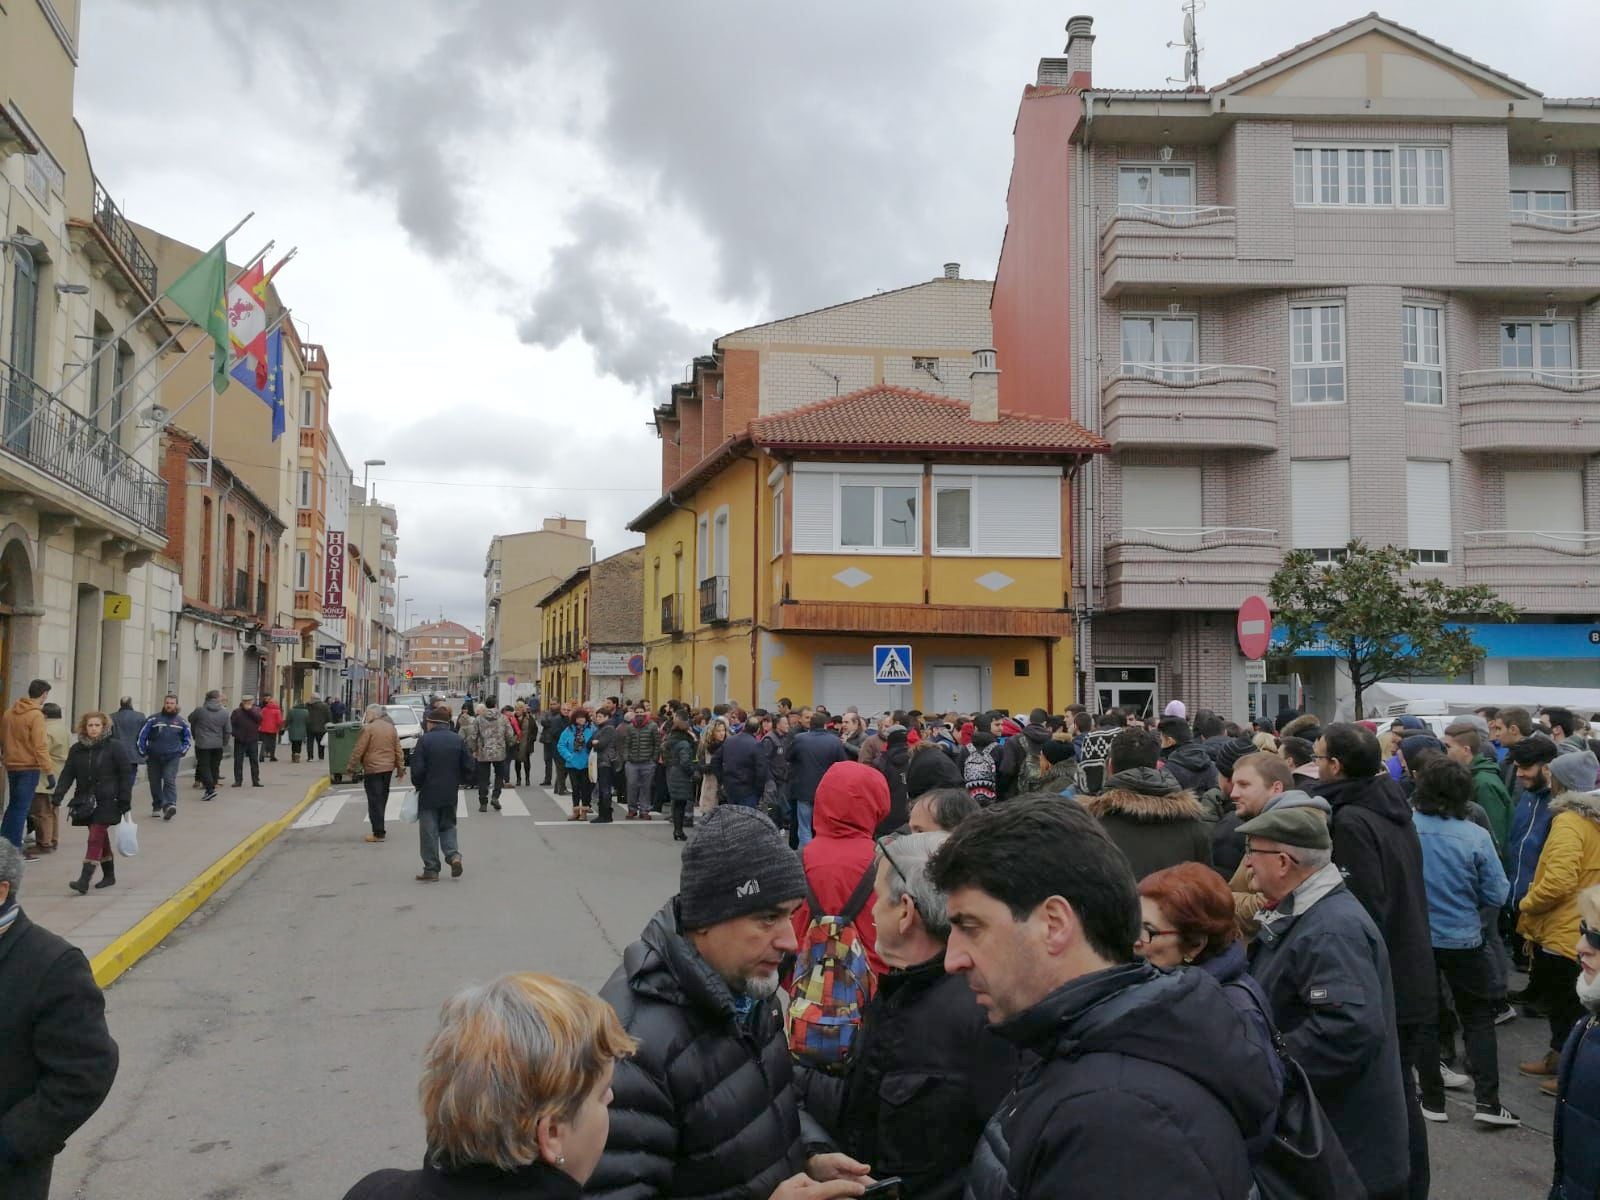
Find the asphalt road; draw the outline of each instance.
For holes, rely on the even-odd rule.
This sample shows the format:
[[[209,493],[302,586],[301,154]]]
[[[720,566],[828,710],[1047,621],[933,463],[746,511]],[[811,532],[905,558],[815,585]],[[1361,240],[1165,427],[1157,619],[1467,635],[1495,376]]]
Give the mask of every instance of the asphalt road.
[[[678,855],[666,823],[581,826],[564,822],[565,809],[534,787],[503,815],[479,815],[473,803],[460,828],[464,877],[419,885],[415,827],[393,821],[388,844],[367,846],[364,803],[357,788],[348,803],[317,809],[107,994],[111,1026],[122,1048],[122,1067],[112,1097],[58,1160],[54,1196],[102,1200],[336,1199],[368,1170],[420,1161],[423,1131],[415,1097],[419,1063],[442,1001],[459,986],[520,968],[550,971],[597,989],[609,975],[626,945],[676,886]],[[1543,1048],[1543,1022],[1521,1020],[1501,1029],[1503,1100],[1526,1118],[1528,1128],[1492,1133],[1473,1126],[1469,1094],[1452,1094],[1451,1123],[1430,1126],[1435,1196],[1441,1200],[1542,1200],[1548,1187],[1551,1105],[1514,1066]]]

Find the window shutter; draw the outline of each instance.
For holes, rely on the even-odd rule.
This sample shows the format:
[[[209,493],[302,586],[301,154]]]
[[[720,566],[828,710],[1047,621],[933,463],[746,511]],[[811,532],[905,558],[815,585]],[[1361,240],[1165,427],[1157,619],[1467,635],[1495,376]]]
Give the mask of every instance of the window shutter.
[[[1506,515],[1505,528],[1509,530],[1547,532],[1571,532],[1584,530],[1582,474],[1575,470],[1507,470],[1504,477]]]
[[[1560,191],[1572,193],[1572,175],[1570,166],[1545,167],[1528,165],[1520,166],[1513,165],[1510,169],[1510,191]]]
[[[1450,480],[1448,463],[1408,460],[1407,465],[1407,485],[1408,549],[1448,551],[1451,547],[1451,527]]]
[[[834,475],[826,473],[798,472],[793,476],[792,535],[793,550],[798,553],[828,553],[834,550]]]
[[[1061,554],[1060,507],[1060,475],[1052,474],[1047,476],[975,475],[975,549],[979,554],[1052,556]]]
[[[1198,528],[1202,523],[1202,472],[1200,467],[1164,467],[1128,466],[1122,468],[1121,492],[1123,507],[1123,529],[1153,529]]]
[[[1331,460],[1294,460],[1291,465],[1291,505],[1293,516],[1293,548],[1300,549],[1339,548],[1347,544],[1351,538],[1350,522],[1349,463],[1347,459]]]

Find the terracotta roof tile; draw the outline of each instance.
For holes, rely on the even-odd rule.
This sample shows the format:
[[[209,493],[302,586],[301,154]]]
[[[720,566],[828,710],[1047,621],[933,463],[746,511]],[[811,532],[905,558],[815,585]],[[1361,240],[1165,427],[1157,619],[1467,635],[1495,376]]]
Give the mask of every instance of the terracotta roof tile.
[[[765,448],[881,450],[885,451],[954,450],[1048,454],[1106,452],[1110,446],[1074,421],[1001,413],[998,422],[973,420],[965,403],[923,391],[890,385],[879,385],[780,414],[754,419],[749,426],[752,443]]]

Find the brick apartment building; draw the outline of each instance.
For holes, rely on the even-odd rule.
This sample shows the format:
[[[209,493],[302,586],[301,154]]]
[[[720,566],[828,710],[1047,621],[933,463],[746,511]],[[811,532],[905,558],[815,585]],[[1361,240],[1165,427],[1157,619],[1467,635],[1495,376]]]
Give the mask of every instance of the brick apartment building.
[[[1249,704],[1231,613],[1245,596],[1261,592],[1289,549],[1331,556],[1351,537],[1408,548],[1421,574],[1490,586],[1527,613],[1520,625],[1478,629],[1488,656],[1471,683],[1591,684],[1600,656],[1594,628],[1600,567],[1600,322],[1591,299],[1600,294],[1600,109],[1590,100],[1557,100],[1375,14],[1357,19],[1208,89],[1107,88],[1093,81],[1091,18],[1072,18],[1065,56],[1044,58],[1019,107],[1006,234],[992,301],[1004,408],[1078,418],[1113,447],[1080,474],[1073,602],[1078,618],[1080,684],[1089,703],[1162,705],[1172,696],[1242,716]],[[1310,704],[1329,712],[1349,691],[1331,658],[1309,654],[1279,666],[1267,691],[1270,712],[1300,684]]]
[[[414,674],[408,682],[408,689],[424,692],[431,690],[444,691],[449,685],[453,661],[465,654],[481,654],[484,638],[454,621],[440,620],[421,624],[403,631],[405,667]]]

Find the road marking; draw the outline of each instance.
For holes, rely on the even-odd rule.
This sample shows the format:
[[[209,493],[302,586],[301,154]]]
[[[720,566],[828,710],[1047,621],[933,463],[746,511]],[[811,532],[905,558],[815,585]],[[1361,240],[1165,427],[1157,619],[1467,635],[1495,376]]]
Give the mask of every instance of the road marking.
[[[525,817],[531,815],[526,805],[516,790],[508,788],[503,791],[500,799],[503,809],[504,815]]]
[[[314,803],[290,828],[297,829],[309,828],[331,824],[340,810],[353,793],[349,792],[334,793],[330,792]]]

